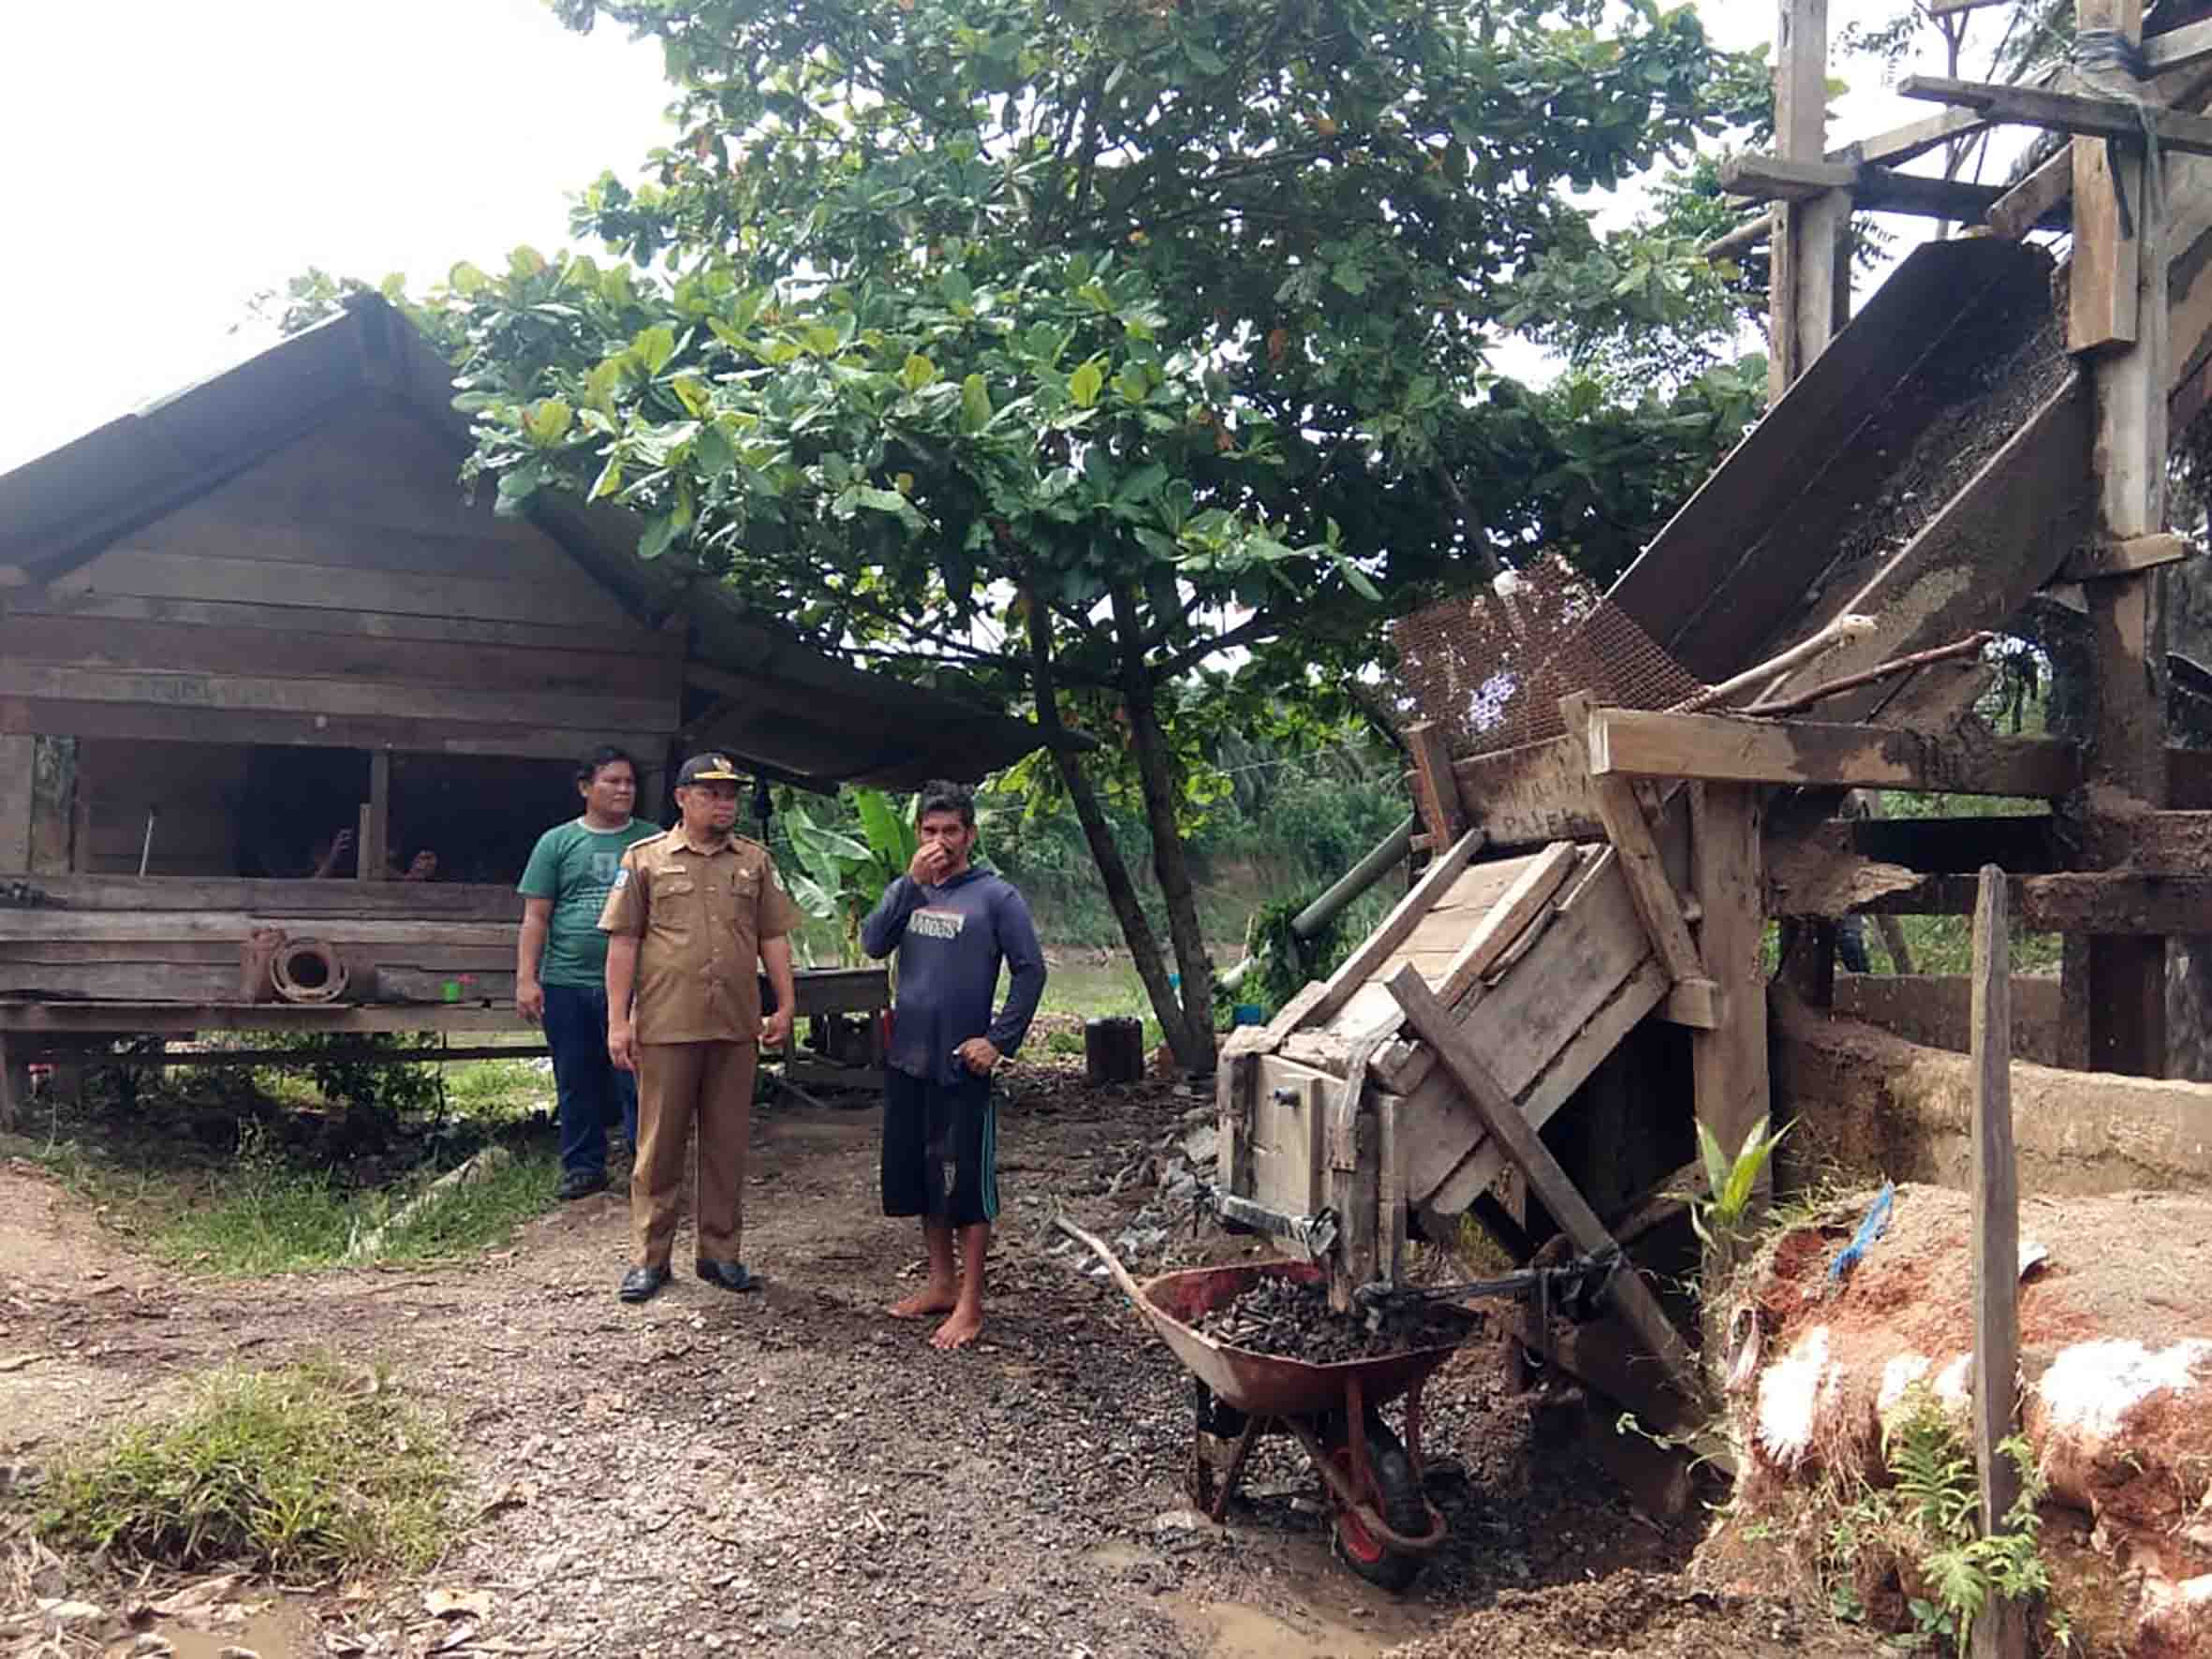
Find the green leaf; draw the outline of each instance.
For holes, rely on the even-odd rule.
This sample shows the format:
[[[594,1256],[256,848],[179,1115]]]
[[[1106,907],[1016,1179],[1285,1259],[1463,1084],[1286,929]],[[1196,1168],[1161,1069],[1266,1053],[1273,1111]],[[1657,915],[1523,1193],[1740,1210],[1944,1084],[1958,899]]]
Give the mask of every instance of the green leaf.
[[[621,488],[623,477],[623,466],[619,455],[610,453],[587,495],[587,501],[595,501],[612,495]]]
[[[859,504],[881,511],[903,517],[915,511],[911,503],[900,492],[871,486],[857,486],[853,492]]]
[[[879,789],[855,789],[854,797],[869,846],[877,859],[902,874],[912,860],[917,845],[910,807],[902,808],[894,804],[892,797]]]
[[[1093,359],[1080,365],[1069,377],[1069,395],[1079,408],[1089,408],[1095,405],[1104,383],[1104,372],[1098,360]]]
[[[1349,586],[1371,605],[1382,603],[1382,594],[1367,575],[1355,565],[1349,556],[1337,551],[1331,551],[1333,560]]]
[[[1713,1202],[1718,1203],[1727,1190],[1730,1167],[1728,1157],[1709,1127],[1701,1120],[1695,1124],[1701,1155],[1707,1176],[1708,1187]]]
[[[633,340],[630,347],[648,376],[656,376],[673,356],[675,342],[672,329],[665,325],[655,325],[641,331]]]
[[[988,388],[983,375],[979,373],[967,374],[962,382],[962,429],[970,434],[980,432],[991,422],[994,413]]]
[[[973,310],[974,293],[972,285],[965,274],[957,269],[948,269],[939,279],[939,289],[947,303],[958,313]]]
[[[693,459],[696,471],[701,479],[710,481],[730,469],[735,462],[735,452],[730,439],[719,427],[710,422],[702,425],[693,442]]]
[[[647,561],[656,560],[668,550],[677,532],[677,527],[672,515],[661,515],[652,520],[641,537],[638,551],[641,558]]]
[[[928,358],[914,353],[907,358],[900,373],[900,384],[909,392],[919,391],[934,383],[938,377],[936,367]]]
[[[524,424],[530,440],[540,448],[553,448],[564,438],[572,426],[574,414],[569,404],[559,399],[548,397],[530,406],[524,416]]]
[[[704,384],[695,375],[684,374],[675,376],[670,383],[671,389],[689,415],[695,418],[704,418],[710,405],[710,395]]]

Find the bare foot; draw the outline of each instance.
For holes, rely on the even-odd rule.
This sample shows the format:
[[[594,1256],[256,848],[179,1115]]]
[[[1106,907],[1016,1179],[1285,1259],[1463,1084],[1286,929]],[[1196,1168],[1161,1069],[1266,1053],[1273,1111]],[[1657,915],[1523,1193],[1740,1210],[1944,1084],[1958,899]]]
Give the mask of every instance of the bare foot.
[[[967,1345],[980,1334],[983,1324],[981,1307],[963,1301],[952,1309],[950,1315],[936,1329],[930,1340],[933,1347],[945,1352]]]
[[[914,1319],[932,1314],[951,1312],[957,1304],[957,1286],[953,1285],[939,1285],[933,1284],[893,1304],[888,1309],[892,1317],[902,1319]]]

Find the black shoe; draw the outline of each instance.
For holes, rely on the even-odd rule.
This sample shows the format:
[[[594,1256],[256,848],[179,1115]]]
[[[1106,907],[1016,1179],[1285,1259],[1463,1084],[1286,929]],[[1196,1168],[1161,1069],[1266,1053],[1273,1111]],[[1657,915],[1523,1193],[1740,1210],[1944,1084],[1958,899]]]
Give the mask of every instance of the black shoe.
[[[671,1269],[664,1265],[659,1267],[640,1267],[629,1270],[623,1278],[618,1292],[619,1299],[626,1303],[641,1303],[648,1300],[671,1280]]]
[[[740,1261],[719,1261],[701,1258],[697,1261],[697,1270],[700,1278],[727,1290],[740,1292],[758,1290],[760,1284]]]
[[[605,1190],[609,1184],[607,1173],[603,1170],[570,1170],[563,1174],[556,1187],[556,1197],[562,1200],[576,1200]]]

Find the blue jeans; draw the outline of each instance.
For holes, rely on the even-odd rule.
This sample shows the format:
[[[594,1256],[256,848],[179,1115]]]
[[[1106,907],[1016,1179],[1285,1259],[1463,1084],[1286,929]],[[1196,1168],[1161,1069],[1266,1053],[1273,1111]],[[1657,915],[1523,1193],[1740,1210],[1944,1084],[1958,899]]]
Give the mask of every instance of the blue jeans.
[[[561,1162],[564,1172],[604,1175],[608,1155],[607,1129],[618,1115],[632,1149],[637,1145],[637,1094],[635,1075],[613,1067],[607,1048],[608,1004],[604,987],[544,986],[543,1028],[552,1057],[556,1085]]]

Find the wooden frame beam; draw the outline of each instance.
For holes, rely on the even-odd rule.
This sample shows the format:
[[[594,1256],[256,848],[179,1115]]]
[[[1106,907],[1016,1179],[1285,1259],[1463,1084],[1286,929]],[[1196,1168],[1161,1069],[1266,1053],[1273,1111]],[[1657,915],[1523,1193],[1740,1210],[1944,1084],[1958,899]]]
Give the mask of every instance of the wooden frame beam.
[[[2049,224],[2054,218],[2071,224],[2071,211],[2061,213],[2061,205],[2069,202],[2073,189],[2073,169],[2071,153],[2064,150],[2049,158],[2004,192],[1982,216],[1982,223],[1992,235],[2016,242],[2037,228],[2057,228]]]
[[[2031,125],[2080,136],[2141,140],[2146,117],[2163,148],[2176,154],[2212,154],[2212,118],[2157,105],[2139,105],[2114,98],[2100,98],[2025,87],[1930,76],[1909,76],[1897,84],[1899,95],[1978,110],[1996,123]]]
[[[2212,876],[2111,871],[2009,877],[2008,906],[2016,926],[2027,931],[2137,937],[2212,933]],[[1972,875],[1929,875],[1854,907],[1862,913],[1907,915],[1971,915],[1978,891]]]
[[[1891,788],[2051,799],[2070,794],[2081,780],[2081,759],[2075,745],[2058,740],[1989,737],[1933,737],[1902,728],[1602,708],[1590,715],[1587,739],[1591,773],[1687,778],[1743,783]]]
[[[2189,558],[2197,551],[2186,536],[2163,532],[2131,537],[2077,551],[2060,569],[2063,580],[2084,581],[2128,576]]]
[[[2144,60],[2154,77],[2172,71],[2190,67],[2212,60],[2212,21],[2198,21],[2142,40]]]
[[[1731,158],[1721,166],[1722,188],[1732,194],[1785,203],[1814,201],[1832,192],[1848,192],[1853,211],[1898,213],[1970,223],[1980,222],[2015,192],[2003,186],[1896,171],[1889,168],[1826,159],[1806,160],[1747,154]],[[2057,209],[2065,192],[2038,207],[2034,219],[2026,228],[2063,228],[2069,216]]]
[[[1414,787],[1421,816],[1434,847],[1449,847],[1467,832],[1466,815],[1453,777],[1448,740],[1444,728],[1428,720],[1410,723],[1402,733],[1414,767]]]
[[[1416,967],[1408,962],[1386,983],[1408,1020],[1454,1079],[1493,1140],[1527,1181],[1529,1187],[1581,1252],[1594,1255],[1619,1249],[1598,1215],[1472,1047],[1448,1009],[1437,1000]],[[1688,1401],[1702,1398],[1696,1366],[1682,1337],[1631,1263],[1624,1262],[1609,1282],[1608,1294],[1627,1323]]]
[[[1858,140],[1828,154],[1829,160],[1889,167],[1900,165],[1953,141],[1986,131],[1994,125],[1987,116],[1966,110],[1952,110]]]
[[[1692,1016],[1681,1022],[1709,1027],[1715,1020],[1715,987],[1690,932],[1683,901],[1668,875],[1655,835],[1632,784],[1623,777],[1593,775],[1591,781],[1599,812],[1635,910],[1659,961],[1682,997],[1680,1012]],[[1571,741],[1585,743],[1595,701],[1586,692],[1563,697],[1560,705]]]

